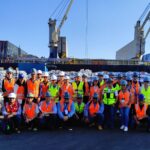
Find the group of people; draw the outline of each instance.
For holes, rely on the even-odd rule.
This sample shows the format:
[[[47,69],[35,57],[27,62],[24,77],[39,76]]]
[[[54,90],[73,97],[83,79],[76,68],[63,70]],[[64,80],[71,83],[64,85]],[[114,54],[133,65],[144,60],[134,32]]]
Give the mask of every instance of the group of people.
[[[63,128],[71,130],[76,126],[86,126],[90,127],[95,126],[99,130],[108,129],[106,128],[114,129],[116,117],[120,118],[120,130],[127,132],[129,127],[135,129],[140,126],[144,128],[150,133],[150,93],[149,78],[145,76],[143,83],[139,82],[137,73],[136,72],[131,76],[126,76],[120,73],[115,79],[113,73],[106,74],[99,72],[92,80],[92,82],[88,82],[88,78],[86,74],[77,73],[75,76],[73,81],[71,81],[69,76],[65,75],[65,72],[61,71],[57,76],[53,74],[51,75],[47,72],[42,72],[41,70],[31,69],[31,78],[25,79],[24,74],[19,74],[17,80],[13,76],[13,70],[9,67],[6,72],[6,76],[3,80],[2,85],[3,96],[4,100],[0,102],[0,129],[5,133],[10,133],[15,132],[20,133],[24,128],[35,131],[43,129],[49,129],[51,130],[59,128]]]

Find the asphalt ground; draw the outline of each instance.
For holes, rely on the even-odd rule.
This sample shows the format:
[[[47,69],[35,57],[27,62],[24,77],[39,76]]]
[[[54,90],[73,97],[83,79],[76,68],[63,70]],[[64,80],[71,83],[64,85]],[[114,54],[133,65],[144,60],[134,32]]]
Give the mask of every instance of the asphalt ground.
[[[95,128],[74,128],[73,131],[66,130],[62,129],[61,130],[59,129],[55,131],[40,131],[34,132],[28,131],[24,131],[20,134],[16,134],[6,135],[0,133],[0,150],[53,150],[85,150],[89,150],[87,149],[96,150],[109,150],[107,149],[114,150],[149,150],[150,148],[150,133],[148,133],[144,130],[130,130],[129,132],[125,133],[124,132],[117,129],[109,130],[111,129],[106,129],[102,131],[99,131]]]

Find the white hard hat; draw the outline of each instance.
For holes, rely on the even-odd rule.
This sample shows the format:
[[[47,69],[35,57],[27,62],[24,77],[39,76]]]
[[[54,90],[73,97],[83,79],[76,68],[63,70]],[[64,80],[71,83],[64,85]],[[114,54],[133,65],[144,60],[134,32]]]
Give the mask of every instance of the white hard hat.
[[[109,75],[106,74],[102,77],[105,79],[109,79]]]
[[[65,76],[65,72],[64,71],[60,71],[62,72],[59,72],[59,76]]]
[[[52,75],[51,78],[51,80],[57,80],[57,76],[56,75]]]
[[[44,77],[48,77],[49,75],[49,73],[48,72],[44,72],[43,75]]]
[[[70,77],[69,76],[65,76],[64,80],[65,79],[66,80],[70,80]]]
[[[8,96],[8,98],[16,98],[16,94],[14,93],[10,93]]]
[[[39,70],[38,69],[37,74],[42,74],[42,72],[43,71]]]

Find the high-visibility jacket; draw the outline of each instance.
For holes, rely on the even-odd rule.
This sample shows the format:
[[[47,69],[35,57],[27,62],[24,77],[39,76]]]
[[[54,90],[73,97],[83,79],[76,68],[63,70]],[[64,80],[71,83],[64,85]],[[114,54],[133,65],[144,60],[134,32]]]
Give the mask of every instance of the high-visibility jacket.
[[[149,105],[150,105],[150,87],[149,85],[147,90],[143,87],[142,86],[141,93],[142,94],[143,94],[145,98],[145,103]]]
[[[77,95],[77,93],[82,95],[83,97],[84,95],[84,89],[83,91],[84,82],[81,82],[81,80],[78,86],[76,82],[72,82],[72,85],[75,92],[74,97],[78,96]]]
[[[71,84],[65,85],[67,84],[63,84],[63,86],[61,88],[60,95],[62,99],[63,97],[65,92],[68,92],[72,99],[74,92],[73,88]]]
[[[105,88],[106,88],[106,84],[104,83],[100,88],[100,99],[102,99],[102,95]]]
[[[103,100],[104,104],[108,105],[112,105],[116,103],[116,99],[115,95],[116,89],[114,88],[110,89],[109,90],[107,86],[105,89],[104,87],[103,94]],[[108,98],[108,96],[109,96],[109,97]]]
[[[83,101],[81,104],[78,104],[76,101],[75,103],[75,108],[76,112],[80,114],[84,112],[84,109],[85,105]]]
[[[27,93],[32,93],[36,99],[39,95],[39,81],[37,80],[33,81],[30,79],[28,80],[27,81]]]
[[[53,112],[53,109],[55,105],[55,102],[54,101],[50,101],[48,104],[46,101],[42,101],[40,106],[40,110],[45,113],[48,113]]]
[[[48,90],[50,82],[49,84],[49,82],[45,83],[43,81],[40,85],[40,96],[41,98],[45,98],[46,94]]]
[[[31,105],[27,104],[24,105],[24,112],[25,116],[29,119],[33,119],[37,116],[36,112],[37,106],[38,108],[37,104],[36,104],[32,102],[32,104]]]
[[[85,91],[84,96],[89,96],[90,86],[89,88],[89,83],[88,82],[84,82],[85,87]]]
[[[18,86],[17,92],[16,96],[17,94],[17,99],[23,100],[25,97],[25,88],[22,84],[21,86]]]
[[[11,78],[13,79],[7,80],[9,79],[4,79],[4,88],[6,91],[4,94],[4,96],[8,96],[8,94],[14,91],[15,79]]]
[[[91,87],[90,88],[90,97],[92,98],[95,92],[96,93],[99,95],[100,95],[100,88],[97,86],[93,86]]]
[[[135,93],[135,89],[131,86],[129,89],[127,86],[129,93],[130,91],[130,96],[131,104],[133,104],[137,103],[137,98]]]
[[[140,90],[140,85],[137,81],[136,85],[133,81],[132,83],[132,87],[135,89],[136,95],[138,95]]]
[[[144,105],[141,110],[141,108],[140,108],[139,104],[135,104],[135,108],[136,114],[137,119],[139,120],[143,119],[146,115],[146,113],[148,106],[149,105],[145,104]]]
[[[99,83],[99,87],[100,87],[105,84],[104,80],[103,80]]]
[[[53,98],[54,97],[55,97],[59,95],[59,86],[57,85],[53,86],[55,85],[49,84],[49,86],[48,90]],[[57,98],[53,101],[58,102],[59,100],[59,98]]]
[[[6,103],[5,108],[7,113],[11,113],[18,112],[19,108],[19,103],[16,101],[14,104]]]
[[[121,84],[120,86],[117,82],[115,87],[116,91],[120,91],[121,89]]]
[[[64,104],[64,100],[61,100],[60,103],[60,108],[61,112],[64,112],[65,108],[64,107],[65,102]],[[67,108],[68,112],[72,111],[71,110],[71,106],[73,102],[71,101],[73,100],[69,100],[69,102]]]
[[[122,107],[130,107],[131,104],[130,99],[130,94],[128,90],[127,90],[124,92],[121,90],[118,95],[119,102],[119,106]]]
[[[97,113],[98,113],[100,108],[100,104],[97,102],[95,105],[94,102],[91,102],[89,106],[89,114],[92,116]]]

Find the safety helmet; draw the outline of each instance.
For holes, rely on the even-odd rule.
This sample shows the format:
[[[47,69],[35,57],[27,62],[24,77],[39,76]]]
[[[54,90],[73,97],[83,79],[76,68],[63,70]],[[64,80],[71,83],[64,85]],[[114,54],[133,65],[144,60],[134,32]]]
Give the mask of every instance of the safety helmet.
[[[34,68],[31,69],[31,74],[37,74],[37,70]]]
[[[8,96],[8,98],[16,98],[16,94],[14,93],[10,93]]]
[[[125,85],[126,86],[127,85],[127,81],[125,80],[121,80],[120,85]]]
[[[51,80],[57,80],[57,76],[56,75],[52,75],[51,78]]]
[[[139,100],[140,101],[144,101],[145,98],[143,94],[139,94],[138,98]]]
[[[49,75],[49,73],[48,72],[44,72],[43,75],[43,77],[48,77]]]
[[[58,75],[59,76],[65,76],[65,72],[64,71],[60,71]]]
[[[149,82],[149,80],[150,82],[149,77],[144,77],[144,82]]]
[[[19,79],[23,79],[24,78],[24,74],[20,73],[18,76]]]
[[[43,71],[39,70],[38,69],[37,74],[42,74],[42,72]]]

